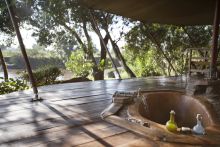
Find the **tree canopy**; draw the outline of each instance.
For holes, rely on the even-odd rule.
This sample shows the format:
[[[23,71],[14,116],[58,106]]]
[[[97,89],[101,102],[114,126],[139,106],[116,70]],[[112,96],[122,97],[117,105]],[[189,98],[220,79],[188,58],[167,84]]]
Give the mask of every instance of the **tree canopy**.
[[[150,73],[155,73],[156,75],[160,74],[161,75],[181,74],[185,71],[187,66],[186,61],[187,56],[186,51],[187,48],[198,47],[209,47],[211,38],[211,26],[195,26],[181,27],[169,25],[149,24],[138,23],[126,34],[127,50],[132,53],[129,60],[138,60],[135,58],[144,58],[143,55],[148,52],[152,54],[153,58],[148,62],[152,63],[151,67],[143,66],[140,68],[150,68],[153,70],[148,74],[144,76],[151,75]],[[158,73],[158,69],[155,67],[159,67],[160,71]],[[143,62],[146,62],[145,59],[143,59]],[[153,65],[155,65],[153,69],[152,68]]]

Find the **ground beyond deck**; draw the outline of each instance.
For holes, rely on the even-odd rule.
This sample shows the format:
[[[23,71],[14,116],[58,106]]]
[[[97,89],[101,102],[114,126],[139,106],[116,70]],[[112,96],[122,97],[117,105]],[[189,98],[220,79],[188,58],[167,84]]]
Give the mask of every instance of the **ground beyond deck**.
[[[161,142],[156,142],[133,132],[103,121],[99,116],[101,111],[111,103],[111,95],[117,90],[136,91],[139,87],[144,90],[157,88],[164,89],[172,88],[183,89],[185,86],[185,82],[180,79],[170,78],[146,78],[144,79],[110,80],[106,81],[87,82],[64,84],[52,85],[39,88],[40,96],[45,100],[42,102],[30,102],[32,95],[32,90],[20,92],[18,92],[6,95],[0,96],[0,142],[1,146],[22,146],[26,147],[31,146],[40,146],[44,147],[49,146],[53,147],[60,146],[82,146],[94,147],[103,146],[167,146],[186,146],[188,145],[172,144]]]

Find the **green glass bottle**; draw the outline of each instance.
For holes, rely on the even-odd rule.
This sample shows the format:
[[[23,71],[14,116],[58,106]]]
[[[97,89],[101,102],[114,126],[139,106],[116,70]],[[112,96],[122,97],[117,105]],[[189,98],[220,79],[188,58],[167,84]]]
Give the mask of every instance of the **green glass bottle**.
[[[171,120],[167,121],[166,126],[167,130],[171,132],[177,132],[177,128],[178,128],[176,123],[175,120],[175,114],[174,110],[171,110],[170,115],[170,119]]]

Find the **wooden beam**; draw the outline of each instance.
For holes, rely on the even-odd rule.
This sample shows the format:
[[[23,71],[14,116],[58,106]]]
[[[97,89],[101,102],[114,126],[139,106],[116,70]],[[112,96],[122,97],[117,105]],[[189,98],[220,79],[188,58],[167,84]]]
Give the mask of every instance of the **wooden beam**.
[[[218,50],[218,41],[219,31],[220,13],[219,15],[220,11],[220,0],[216,0],[215,11],[214,19],[213,28],[212,43],[211,58],[211,69],[210,78],[212,79],[216,79],[217,77],[217,66]]]
[[[6,6],[7,4],[8,11],[10,15],[11,21],[12,23],[17,36],[18,41],[20,46],[21,51],[25,62],[29,77],[35,96],[32,100],[33,101],[38,100],[42,100],[38,98],[38,91],[34,77],[32,71],[31,67],[26,51],[23,41],[22,36],[21,36],[18,24],[19,23],[15,20],[18,18],[15,18],[14,6],[13,5],[11,2],[11,0],[5,0]]]

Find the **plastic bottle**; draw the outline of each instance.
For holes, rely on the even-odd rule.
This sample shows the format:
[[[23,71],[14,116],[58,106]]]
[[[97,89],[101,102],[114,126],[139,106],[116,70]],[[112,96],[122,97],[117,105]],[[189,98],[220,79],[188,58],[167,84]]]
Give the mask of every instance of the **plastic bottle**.
[[[201,114],[197,114],[196,119],[197,119],[197,123],[193,128],[192,132],[195,134],[200,135],[204,135],[205,134],[205,130],[203,126],[202,125],[202,115]]]

